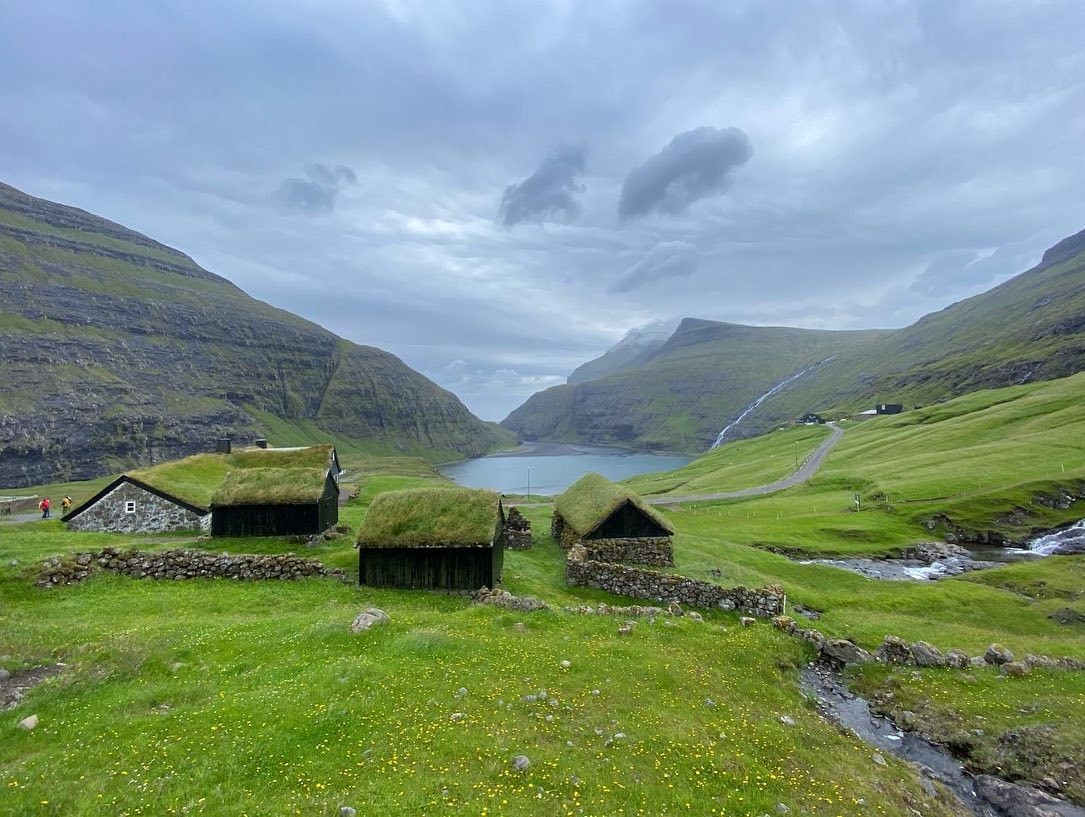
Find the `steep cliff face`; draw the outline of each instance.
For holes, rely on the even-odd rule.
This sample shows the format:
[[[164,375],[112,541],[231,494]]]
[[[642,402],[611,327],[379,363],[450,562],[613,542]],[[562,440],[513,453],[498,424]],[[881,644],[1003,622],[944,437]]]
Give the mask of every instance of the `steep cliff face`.
[[[361,448],[455,457],[481,454],[507,437],[469,413],[459,400],[384,351],[350,343],[299,317],[255,300],[226,280],[202,269],[184,254],[102,218],[0,186],[0,486],[14,487],[57,479],[84,478],[205,450],[216,436],[245,441],[287,427],[299,434],[324,431]]]

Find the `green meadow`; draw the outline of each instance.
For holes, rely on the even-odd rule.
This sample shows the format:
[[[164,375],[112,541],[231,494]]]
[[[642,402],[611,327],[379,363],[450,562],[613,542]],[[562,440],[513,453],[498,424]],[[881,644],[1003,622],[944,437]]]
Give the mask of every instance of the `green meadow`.
[[[297,547],[276,539],[218,539],[198,545],[193,535],[127,536],[68,532],[58,520],[0,525],[0,667],[11,670],[61,662],[66,666],[0,719],[0,814],[337,815],[341,805],[376,814],[521,815],[759,815],[776,813],[777,803],[803,815],[962,815],[945,793],[929,795],[912,768],[893,759],[878,765],[870,748],[823,720],[798,689],[798,668],[815,657],[812,648],[761,623],[742,628],[737,614],[708,611],[702,624],[685,618],[640,619],[631,636],[617,635],[623,617],[576,614],[565,607],[632,601],[563,584],[563,552],[549,534],[550,506],[524,507],[535,531],[532,550],[505,553],[504,586],[513,593],[541,596],[551,609],[517,614],[448,594],[369,589],[329,579],[242,584],[221,580],[154,582],[100,574],[81,584],[47,591],[32,586],[36,565],[48,556],[104,547],[207,547],[214,551],[274,553]],[[809,484],[767,497],[663,507],[675,529],[676,572],[725,584],[781,584],[789,599],[823,613],[811,626],[873,649],[887,633],[979,654],[994,641],[1016,652],[1085,658],[1085,628],[1047,618],[1065,606],[1085,614],[1085,557],[1053,557],[927,584],[880,582],[780,554],[884,553],[943,534],[925,524],[937,515],[964,529],[1024,532],[1081,517],[1081,509],[1053,510],[1035,499],[1085,482],[1080,439],[1085,439],[1085,374],[1066,380],[974,395],[919,411],[854,423]],[[1004,678],[992,669],[903,671],[876,666],[854,673],[851,681],[870,698],[892,691],[916,718],[914,728],[958,746],[963,729],[984,732],[960,748],[975,766],[1037,780],[1070,757],[1081,765],[1085,728],[1084,673],[1039,670],[1024,678]],[[824,438],[824,428],[788,430],[721,449],[673,474],[630,481],[640,492],[728,490],[780,478]],[[356,532],[374,497],[393,489],[442,484],[439,475],[419,460],[356,457],[343,462],[359,495],[342,509],[341,519]],[[352,574],[358,557],[348,534],[303,552]],[[1025,726],[1037,746],[1035,769],[1006,753],[1001,737]],[[348,630],[354,615],[370,605],[387,611],[390,623],[356,635]],[[32,712],[41,720],[32,732],[14,726]],[[1084,793],[1075,777],[1065,791],[1080,801]],[[531,759],[523,772],[511,766],[517,754]],[[172,478],[188,480],[193,473],[175,465]]]

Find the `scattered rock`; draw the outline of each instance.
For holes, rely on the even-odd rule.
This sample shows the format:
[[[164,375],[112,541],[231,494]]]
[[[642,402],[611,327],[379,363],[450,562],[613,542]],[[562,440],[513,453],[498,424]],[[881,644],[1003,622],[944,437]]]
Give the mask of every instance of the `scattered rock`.
[[[17,722],[18,728],[27,731],[35,729],[39,722],[38,714],[33,714]]]
[[[3,668],[0,668],[0,680],[7,680],[12,675],[9,671]]]
[[[454,693],[454,697],[458,698],[462,698],[468,696],[468,691],[465,687],[461,687]]]
[[[714,700],[710,698],[706,698],[704,703],[707,708],[715,708],[717,704]]]
[[[1064,625],[1085,624],[1085,614],[1079,612],[1069,607],[1064,607],[1056,610],[1047,616],[1048,619],[1053,621],[1058,624]]]
[[[870,654],[852,642],[844,639],[837,639],[826,642],[822,649],[821,654],[836,662],[845,664],[870,662],[871,658]]]
[[[386,624],[389,620],[389,616],[383,611],[377,608],[368,608],[363,611],[355,618],[350,627],[352,633],[357,633],[369,630],[374,626]]]
[[[907,643],[901,638],[887,634],[876,652],[876,657],[882,662],[896,664],[909,664],[913,660],[911,650]]]
[[[567,669],[571,667],[571,661],[567,660],[561,660],[560,665],[563,669]]]
[[[635,620],[628,620],[618,627],[618,635],[625,636],[631,635],[636,625]]]
[[[524,755],[517,755],[512,758],[511,765],[514,770],[523,772],[527,770],[531,763],[530,759]]]
[[[340,806],[339,813],[340,817],[356,817],[357,813],[356,809],[352,807],[348,806]]]
[[[787,715],[783,715],[779,717],[779,722],[787,726],[795,726],[795,721],[791,716]]]
[[[503,589],[496,589],[481,588],[473,597],[476,603],[491,605],[510,610],[524,612],[532,612],[548,608],[546,602],[531,596],[518,597]]]
[[[927,642],[919,641],[910,646],[911,653],[916,665],[924,667],[940,667],[945,665],[945,659],[941,652],[935,647]]]
[[[781,803],[777,803],[775,806],[775,812],[779,815],[786,815],[790,813],[791,809],[785,804]]]
[[[883,766],[888,765],[886,760],[882,754],[875,752],[872,757],[873,762],[878,765]]]
[[[792,607],[795,613],[810,620],[821,620],[821,611],[810,608],[800,604],[793,604]]]
[[[756,619],[746,616],[741,616],[740,619],[740,624],[744,627],[750,627],[756,624]]]
[[[962,651],[958,650],[950,650],[945,655],[945,663],[947,667],[958,669],[969,669],[971,661],[968,655]]]
[[[1001,665],[1013,661],[1014,657],[1012,652],[1000,644],[996,643],[992,643],[987,649],[983,657],[986,663],[992,665]]]
[[[465,713],[459,712],[455,712],[450,715],[450,721],[454,723],[460,722],[466,718]]]
[[[977,795],[1009,817],[1056,817],[1067,812],[1063,810],[1067,804],[1063,801],[1046,794],[1032,787],[1015,784],[990,775],[978,775],[975,779],[975,787]]]
[[[169,669],[171,673],[175,673],[184,667],[184,663],[179,661],[175,661],[169,665]]]
[[[704,621],[703,616],[699,612],[693,611],[689,611],[685,614],[687,619],[694,622],[701,623]]]
[[[1030,673],[1030,668],[1025,662],[1010,661],[1001,665],[1001,674],[1013,677],[1024,677]]]

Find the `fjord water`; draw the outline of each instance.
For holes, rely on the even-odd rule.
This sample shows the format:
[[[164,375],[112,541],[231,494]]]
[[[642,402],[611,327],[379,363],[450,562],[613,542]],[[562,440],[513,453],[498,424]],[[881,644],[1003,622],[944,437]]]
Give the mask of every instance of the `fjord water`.
[[[562,492],[587,472],[597,472],[614,481],[645,473],[667,471],[687,465],[694,457],[679,455],[662,455],[630,452],[622,449],[574,444],[531,442],[511,451],[441,466],[437,470],[462,486],[495,490],[504,493],[527,494],[530,486],[530,494],[553,495]]]

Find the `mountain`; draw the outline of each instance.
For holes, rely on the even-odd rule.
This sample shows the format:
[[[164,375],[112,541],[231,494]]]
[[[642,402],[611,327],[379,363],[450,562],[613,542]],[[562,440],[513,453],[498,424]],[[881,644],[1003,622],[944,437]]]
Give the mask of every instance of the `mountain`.
[[[547,438],[693,451],[706,449],[718,432],[771,387],[816,362],[830,358],[762,402],[733,430],[736,436],[752,436],[813,411],[830,416],[871,408],[877,403],[929,404],[968,392],[1069,375],[1085,367],[1085,234],[1084,230],[1049,249],[1038,266],[990,290],[929,315],[902,330],[844,333],[740,326],[687,319],[664,345],[647,357],[626,368],[591,381],[556,387],[534,395],[501,423],[527,438]]]
[[[512,439],[512,435],[474,417],[458,399],[383,350],[349,342],[304,319],[251,298],[232,283],[199,267],[186,255],[131,230],[78,209],[39,199],[0,183],[0,486],[15,487],[62,479],[81,479],[208,450],[219,436],[246,442],[262,435],[282,444],[334,440],[346,449],[455,458],[478,455]]]
[[[882,338],[885,333],[877,330],[844,332],[772,327],[754,327],[688,318],[682,321],[675,332],[643,362],[593,380],[553,387],[536,394],[501,423],[529,440],[541,438],[633,446],[638,448],[694,451],[706,449],[729,419],[736,417],[743,408],[778,382],[803,369]]]
[[[600,357],[581,365],[571,373],[567,379],[567,383],[579,383],[598,378],[646,362],[670,337],[679,325],[679,321],[656,321],[646,325],[630,330],[623,339],[609,349]]]

